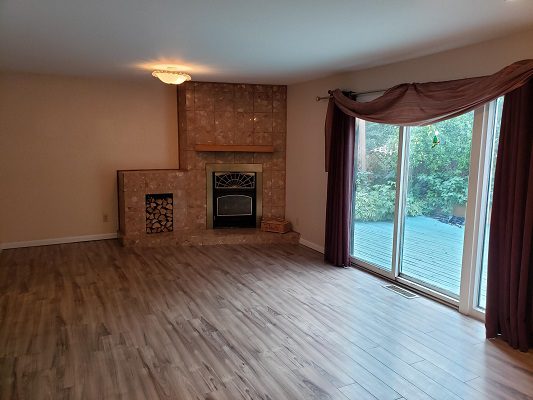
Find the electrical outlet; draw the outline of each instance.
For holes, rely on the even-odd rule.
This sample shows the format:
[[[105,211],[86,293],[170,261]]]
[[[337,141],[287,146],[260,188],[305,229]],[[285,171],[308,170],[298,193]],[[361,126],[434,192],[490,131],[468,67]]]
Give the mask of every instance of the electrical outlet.
[[[104,223],[108,222],[108,214],[103,214],[103,221]]]

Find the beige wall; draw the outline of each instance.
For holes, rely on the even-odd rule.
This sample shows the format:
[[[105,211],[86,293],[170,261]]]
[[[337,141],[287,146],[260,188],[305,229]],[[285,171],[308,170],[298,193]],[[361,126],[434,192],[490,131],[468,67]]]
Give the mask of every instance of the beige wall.
[[[117,231],[116,169],[173,168],[178,166],[176,99],[175,88],[163,85],[154,80],[145,83],[99,79],[91,79],[2,73],[0,81],[0,243],[112,233]],[[360,91],[386,88],[401,82],[453,79],[491,73],[516,60],[533,57],[533,30],[498,40],[408,61],[289,86],[288,91],[288,113],[286,214],[306,241],[323,246],[327,175],[324,171],[324,149],[323,126],[327,102],[315,102],[315,96],[327,94],[327,90],[338,87]],[[103,221],[104,214],[108,216],[108,222]]]
[[[112,233],[117,232],[116,170],[138,168],[177,168],[177,120],[175,88],[153,81],[142,83],[135,82],[3,73],[0,77],[0,243]],[[108,221],[104,223],[104,215],[108,215]]]
[[[515,61],[533,57],[533,31],[528,31],[523,33],[471,46],[394,64],[365,70],[342,74],[314,81],[288,86],[287,161],[287,193],[286,216],[301,234],[304,241],[310,242],[318,247],[323,247],[324,239],[325,210],[327,175],[324,171],[324,143],[323,130],[327,101],[316,102],[314,97],[327,95],[327,89],[341,88],[361,91],[385,89],[400,83],[415,81],[419,82],[455,79],[490,74]]]

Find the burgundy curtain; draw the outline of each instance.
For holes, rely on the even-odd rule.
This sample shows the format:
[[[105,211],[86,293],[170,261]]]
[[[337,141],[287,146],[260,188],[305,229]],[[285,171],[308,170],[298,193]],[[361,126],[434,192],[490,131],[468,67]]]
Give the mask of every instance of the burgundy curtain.
[[[326,209],[325,260],[337,266],[349,266],[349,247],[351,219],[354,159],[355,133],[355,118],[344,113],[330,100],[329,108],[332,108],[328,113],[334,133],[331,141],[328,174],[327,204]]]
[[[329,170],[326,218],[325,259],[336,265],[347,265],[349,261],[349,249],[355,129],[354,117],[381,123],[404,125],[426,125],[465,113],[499,97],[505,95],[495,180],[489,251],[486,321],[487,337],[495,337],[499,334],[513,346],[524,351],[533,346],[533,94],[533,60],[524,60],[513,64],[490,76],[443,82],[402,84],[387,90],[384,95],[370,102],[358,102],[338,89],[332,91],[325,126],[326,152],[326,170]]]
[[[526,84],[506,95],[503,110],[494,186],[492,215],[490,231],[487,290],[486,321],[487,338],[499,335],[513,347],[524,351],[533,346],[533,258],[532,250],[533,244],[533,79]]]
[[[397,125],[426,125],[457,116],[472,110],[505,94],[510,92],[526,83],[533,75],[533,60],[524,60],[512,64],[496,73],[489,76],[441,82],[415,83],[409,83],[398,85],[388,90],[381,97],[369,102],[358,102],[347,96],[338,89],[330,92],[337,106],[346,114],[369,121]],[[328,166],[329,148],[332,135],[332,118],[326,116],[326,171]]]

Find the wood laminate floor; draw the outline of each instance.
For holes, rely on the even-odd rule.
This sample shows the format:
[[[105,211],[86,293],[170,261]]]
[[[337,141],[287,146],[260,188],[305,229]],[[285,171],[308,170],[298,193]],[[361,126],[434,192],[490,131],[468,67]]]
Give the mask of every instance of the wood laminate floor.
[[[383,281],[361,271],[324,266],[320,254],[299,246],[226,246],[144,249],[121,248],[115,240],[2,251],[0,255],[0,399],[290,399],[454,399],[533,399],[533,353],[519,353],[500,341],[485,341],[483,324],[425,298],[407,299],[383,288]]]

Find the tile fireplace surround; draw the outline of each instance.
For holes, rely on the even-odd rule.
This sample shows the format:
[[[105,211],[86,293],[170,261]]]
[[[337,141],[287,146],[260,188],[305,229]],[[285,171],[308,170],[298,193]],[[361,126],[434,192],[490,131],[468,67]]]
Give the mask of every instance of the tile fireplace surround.
[[[284,234],[262,232],[257,229],[207,229],[207,219],[206,164],[261,164],[263,172],[262,207],[262,216],[285,217],[285,152],[286,130],[286,86],[215,83],[188,82],[178,87],[179,169],[151,170],[122,170],[117,172],[119,207],[119,238],[124,246],[152,246],[178,244],[184,245],[255,243],[298,243],[299,235],[293,232]],[[273,152],[262,153],[246,152],[215,152],[194,150],[196,145],[273,145]],[[157,208],[169,210],[170,217],[160,217],[164,225],[172,220],[172,229],[154,233],[147,233],[147,218],[153,223],[154,216],[150,211]],[[171,195],[173,206],[155,203],[153,208],[147,200],[162,194]]]

